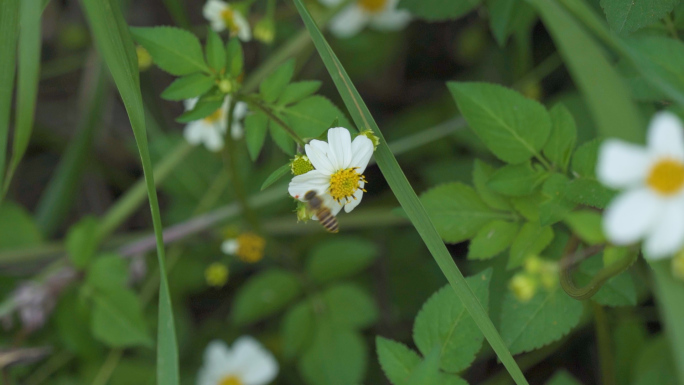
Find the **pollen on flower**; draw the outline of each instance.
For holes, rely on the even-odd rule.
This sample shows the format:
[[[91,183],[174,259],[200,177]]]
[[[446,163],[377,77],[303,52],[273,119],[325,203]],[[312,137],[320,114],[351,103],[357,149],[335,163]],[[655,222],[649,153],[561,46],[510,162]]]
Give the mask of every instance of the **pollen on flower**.
[[[217,385],[243,385],[243,383],[240,379],[240,378],[234,375],[229,375],[220,379],[220,380]]]
[[[221,13],[221,17],[224,21],[226,25],[227,28],[231,34],[235,34],[239,32],[239,27],[235,22],[235,16],[234,11],[230,8],[225,8]]]
[[[265,239],[256,234],[250,232],[246,232],[239,235],[237,239],[238,246],[235,255],[244,262],[249,263],[255,263],[261,260],[264,255],[265,243]]]
[[[296,155],[294,159],[292,160],[291,165],[291,171],[295,176],[304,174],[314,169],[314,168],[308,157],[305,155]]]
[[[381,11],[386,7],[388,0],[359,0],[358,4],[360,7],[368,12],[372,13],[376,13]]]
[[[218,122],[221,119],[222,113],[221,107],[214,112],[208,116],[204,118],[204,121],[209,124],[214,124]]]
[[[351,167],[353,168],[341,169],[330,176],[330,183],[329,192],[332,198],[339,202],[343,200],[349,201],[350,198],[354,198],[353,195],[356,191],[360,189],[366,193],[366,189],[360,188],[359,183],[362,182],[367,183],[364,175],[357,172],[358,167]]]
[[[209,286],[218,287],[224,286],[228,280],[229,271],[227,267],[223,263],[215,262],[208,266],[205,272],[205,277],[206,281]]]
[[[659,161],[653,166],[647,179],[647,184],[659,193],[663,195],[669,195],[678,192],[684,185],[684,164],[677,160],[665,158]]]

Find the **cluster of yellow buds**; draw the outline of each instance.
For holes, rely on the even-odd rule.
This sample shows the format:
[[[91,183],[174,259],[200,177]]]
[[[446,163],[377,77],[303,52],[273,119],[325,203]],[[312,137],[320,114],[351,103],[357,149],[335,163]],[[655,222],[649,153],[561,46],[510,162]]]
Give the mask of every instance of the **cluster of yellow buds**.
[[[533,298],[537,291],[540,285],[549,290],[555,287],[558,283],[558,263],[546,260],[534,255],[530,255],[525,261],[524,266],[524,270],[514,275],[509,282],[509,288],[518,300],[522,302],[526,302]]]

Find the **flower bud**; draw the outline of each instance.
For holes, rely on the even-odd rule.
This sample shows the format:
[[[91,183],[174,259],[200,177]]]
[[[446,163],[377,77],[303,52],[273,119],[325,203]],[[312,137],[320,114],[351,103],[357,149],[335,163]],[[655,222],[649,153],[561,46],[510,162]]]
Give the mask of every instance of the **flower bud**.
[[[365,130],[360,132],[359,135],[361,135],[365,136],[369,139],[370,139],[373,144],[374,148],[374,152],[376,150],[378,145],[379,145],[380,141],[379,137],[375,135],[371,129],[367,129]]]
[[[305,155],[295,155],[295,158],[291,162],[291,171],[295,176],[304,174],[308,172],[313,170],[314,168],[309,158]]]

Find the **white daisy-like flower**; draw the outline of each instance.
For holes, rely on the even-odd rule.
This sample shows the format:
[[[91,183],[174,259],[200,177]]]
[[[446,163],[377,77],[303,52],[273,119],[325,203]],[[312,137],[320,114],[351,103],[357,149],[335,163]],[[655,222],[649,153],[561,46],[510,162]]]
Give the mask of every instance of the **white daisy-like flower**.
[[[305,146],[305,151],[314,169],[304,174],[295,176],[290,183],[288,188],[289,194],[302,202],[307,192],[313,190],[322,198],[324,205],[330,209],[333,215],[337,215],[344,206],[345,212],[350,212],[361,202],[364,190],[364,186],[367,182],[363,174],[374,150],[372,141],[365,136],[359,135],[352,141],[349,131],[342,127],[328,129],[328,142],[317,140],[313,140]]]
[[[234,342],[232,349],[227,346],[223,341],[215,340],[208,344],[204,354],[204,363],[198,374],[197,385],[265,385],[274,380],[278,373],[279,369],[278,363],[272,354],[253,338],[248,336],[242,336]]]
[[[212,151],[218,151],[222,149],[224,144],[224,136],[226,132],[227,124],[227,116],[230,103],[230,98],[226,97],[221,107],[210,115],[202,119],[188,123],[185,128],[184,133],[185,139],[192,145],[204,144],[206,148]],[[244,131],[241,121],[247,114],[248,110],[247,104],[243,102],[237,102],[233,111],[231,127],[231,136],[236,140],[242,139]],[[185,110],[192,110],[198,101],[198,98],[184,100]]]
[[[238,36],[239,39],[246,42],[251,40],[252,36],[249,24],[247,20],[242,13],[223,1],[217,0],[208,0],[203,9],[203,15],[210,23],[211,27],[214,31],[219,32],[228,29],[231,36]]]
[[[644,239],[643,249],[645,256],[650,259],[658,259],[671,256],[684,246],[684,128],[678,117],[671,113],[661,111],[652,120],[648,131],[646,148],[618,140],[610,139],[605,141],[600,149],[597,167],[597,175],[599,180],[608,187],[625,190],[610,203],[604,212],[603,227],[607,237],[613,244],[626,245]]]
[[[351,37],[357,34],[367,25],[374,29],[382,31],[396,31],[404,28],[411,20],[411,14],[405,10],[398,10],[397,7],[398,0],[356,0],[344,9],[330,21],[330,31],[337,37],[344,38]],[[329,7],[333,7],[339,5],[343,0],[319,0],[320,3]]]

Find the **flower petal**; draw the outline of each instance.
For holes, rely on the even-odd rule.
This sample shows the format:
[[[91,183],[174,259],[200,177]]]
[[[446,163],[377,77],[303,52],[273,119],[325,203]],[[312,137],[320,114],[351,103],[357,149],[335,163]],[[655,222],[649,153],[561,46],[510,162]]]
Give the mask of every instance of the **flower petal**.
[[[352,211],[355,207],[359,205],[362,199],[363,194],[363,190],[360,189],[364,187],[364,182],[359,182],[359,187],[360,187],[353,195],[354,198],[343,206],[346,213],[348,213]]]
[[[247,336],[242,336],[235,341],[232,352],[234,359],[231,366],[237,368],[245,385],[264,385],[272,381],[277,375],[279,368],[278,364],[271,352],[265,349],[258,341],[251,337]]]
[[[296,176],[290,182],[288,189],[288,193],[293,197],[302,201],[304,201],[303,197],[307,192],[312,190],[316,191],[318,195],[325,194],[328,188],[329,188],[330,178],[329,176],[321,173],[317,170],[313,170],[304,174]]]
[[[229,239],[224,241],[221,245],[221,250],[224,254],[231,255],[235,255],[238,249],[239,245],[238,241],[235,239]]]
[[[656,195],[646,188],[641,188],[622,193],[608,205],[604,213],[603,224],[604,231],[608,239],[613,243],[619,245],[626,245],[636,242],[651,231],[656,224],[663,210],[663,201]]]
[[[610,139],[604,142],[600,148],[596,170],[597,176],[600,182],[612,188],[623,188],[643,183],[647,175],[650,164],[649,156],[646,150],[642,147],[618,140]]]
[[[221,17],[221,13],[229,6],[225,2],[218,0],[210,0],[203,6],[203,15],[205,19],[209,20],[220,19]]]
[[[233,113],[233,120],[240,120],[246,117],[246,116],[248,112],[248,107],[247,103],[241,101],[236,103]]]
[[[358,172],[363,174],[373,153],[374,147],[372,141],[365,136],[359,134],[353,141],[351,145],[352,157],[350,167],[358,167]]]
[[[405,10],[398,10],[392,7],[372,17],[370,21],[370,24],[374,29],[382,31],[397,31],[405,28],[410,22],[412,18],[411,14]]]
[[[336,170],[350,168],[352,156],[351,147],[351,137],[349,132],[346,128],[340,127],[336,127],[328,130],[328,142],[329,148],[328,157]]]
[[[215,340],[210,342],[204,352],[204,362],[198,373],[197,385],[215,385],[225,373],[224,368],[227,363],[231,361],[232,357],[231,353],[227,345],[223,341]]]
[[[330,30],[335,37],[344,38],[351,37],[359,33],[368,23],[370,18],[368,14],[355,4],[353,4],[343,10],[330,21]]]
[[[241,41],[246,42],[250,41],[252,37],[250,27],[248,21],[239,11],[235,10],[233,12],[234,17],[233,20],[238,28],[238,37]]]
[[[196,97],[196,98],[187,99],[183,101],[185,110],[192,110],[198,101],[200,99]]]
[[[679,160],[684,160],[684,133],[681,121],[677,116],[669,112],[660,112],[654,116],[649,127],[647,141],[649,149],[653,155],[661,156],[666,155]]]
[[[206,148],[211,151],[214,152],[220,151],[224,145],[224,140],[222,135],[219,130],[212,126],[205,129],[203,136],[203,141]]]
[[[193,145],[196,145],[204,141],[204,133],[206,129],[206,124],[201,120],[199,121],[194,121],[187,124],[184,130],[183,135],[187,142]]]
[[[643,246],[645,257],[652,260],[660,259],[671,256],[680,250],[684,245],[684,198],[680,197],[667,203],[665,208],[659,217],[655,226],[646,239]]]
[[[329,148],[328,143],[318,140],[311,140],[309,144],[305,145],[305,151],[315,169],[326,175],[332,175],[335,171],[335,169],[330,161],[328,157]]]
[[[243,138],[244,134],[244,129],[241,123],[237,122],[238,121],[233,121],[231,127],[231,137],[235,140],[239,140]]]

